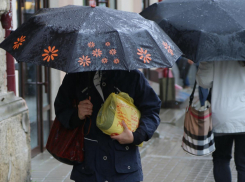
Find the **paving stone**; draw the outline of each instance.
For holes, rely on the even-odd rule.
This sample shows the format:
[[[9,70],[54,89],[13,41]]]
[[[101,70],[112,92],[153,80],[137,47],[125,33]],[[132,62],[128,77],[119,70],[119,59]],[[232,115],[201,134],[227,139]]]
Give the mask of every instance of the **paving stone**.
[[[31,178],[31,182],[42,182],[44,179],[45,178]]]

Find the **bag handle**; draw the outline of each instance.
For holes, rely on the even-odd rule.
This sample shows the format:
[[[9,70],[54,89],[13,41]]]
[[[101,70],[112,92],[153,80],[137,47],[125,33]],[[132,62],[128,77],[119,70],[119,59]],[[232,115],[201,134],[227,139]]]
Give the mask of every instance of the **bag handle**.
[[[190,96],[189,104],[189,108],[191,106],[194,98],[194,95],[196,87],[196,82],[195,80],[194,86],[192,92]]]
[[[196,81],[195,81],[193,89],[191,95],[190,94],[189,106],[191,106],[194,98],[194,94],[196,87]],[[211,97],[212,87],[211,89],[210,87],[208,96],[206,100],[208,100],[211,104]]]
[[[92,122],[91,117],[87,116],[86,115],[85,120],[82,126],[82,134],[84,134],[84,137],[85,136],[89,134],[91,128],[91,124]],[[85,135],[84,132],[84,127],[87,120],[88,118],[89,120],[89,125],[87,133]]]

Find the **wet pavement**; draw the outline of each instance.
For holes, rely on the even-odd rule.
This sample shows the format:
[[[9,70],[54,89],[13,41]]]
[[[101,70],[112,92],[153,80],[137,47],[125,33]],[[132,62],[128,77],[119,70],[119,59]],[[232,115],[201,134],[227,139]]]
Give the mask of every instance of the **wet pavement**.
[[[144,145],[140,150],[142,160],[142,164],[144,176],[144,182],[214,182],[212,171],[212,160],[211,156],[200,157],[192,156],[183,151],[181,147],[181,141],[183,130],[184,113],[186,109],[162,109],[160,113],[161,123],[158,128],[159,138],[157,136],[146,143]],[[71,182],[70,178],[71,166],[63,164],[54,159],[46,150],[44,153],[40,154],[32,159],[32,182]],[[231,162],[232,176],[232,180],[233,182],[237,181],[237,176],[233,158]]]

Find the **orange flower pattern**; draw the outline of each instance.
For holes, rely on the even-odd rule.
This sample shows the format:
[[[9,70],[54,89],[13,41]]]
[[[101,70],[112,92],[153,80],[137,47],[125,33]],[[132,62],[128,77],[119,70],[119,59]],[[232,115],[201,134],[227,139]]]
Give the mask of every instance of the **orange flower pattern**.
[[[112,49],[108,52],[112,55],[115,55],[116,54],[116,50],[114,49]]]
[[[79,65],[83,65],[85,68],[85,66],[89,66],[89,65],[91,62],[89,57],[87,55],[85,58],[84,54],[82,57],[79,57],[79,61],[77,61],[81,64]]]
[[[52,49],[49,45],[48,50],[46,49],[44,49],[44,54],[41,55],[45,58],[43,60],[45,61],[46,59],[48,63],[49,61],[51,60],[49,59],[54,60],[54,57],[59,55],[57,54],[58,50],[57,48],[55,51],[55,46],[52,47]]]
[[[93,42],[89,42],[88,45],[88,47],[93,48],[95,45],[95,43]]]
[[[102,51],[99,49],[95,49],[96,50],[93,50],[92,54],[94,55],[92,56],[100,57],[102,55]]]
[[[13,50],[14,48],[14,50],[19,48],[20,44],[21,46],[23,41],[24,43],[25,39],[26,36],[22,36],[19,38],[17,38],[17,42],[14,42]]]
[[[153,59],[151,59],[151,54],[148,54],[146,49],[145,52],[141,47],[140,49],[136,49],[138,50],[137,54],[141,56],[139,58],[143,60],[145,64],[146,63],[151,63],[149,62]]]
[[[110,46],[110,42],[106,42],[105,44],[107,47]]]
[[[116,64],[118,64],[120,62],[119,59],[114,59],[114,61],[112,61]]]
[[[164,42],[161,44],[163,44],[165,49],[167,49],[168,53],[170,53],[173,57],[174,54],[172,49],[171,48],[167,43],[167,42],[162,41]]]
[[[123,123],[122,125],[123,119],[121,122],[120,120],[117,124],[117,128],[119,126],[123,127]]]
[[[108,59],[106,58],[104,58],[100,61],[105,64],[106,63],[108,62]]]

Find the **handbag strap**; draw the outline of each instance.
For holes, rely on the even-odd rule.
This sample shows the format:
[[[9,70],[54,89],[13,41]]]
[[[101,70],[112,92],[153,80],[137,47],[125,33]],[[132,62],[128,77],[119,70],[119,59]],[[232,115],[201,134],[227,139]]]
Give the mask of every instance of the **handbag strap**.
[[[84,134],[84,135],[84,136],[89,134],[91,127],[91,125],[92,121],[90,116],[86,116],[85,119],[85,120],[82,125],[82,134]],[[88,76],[89,81],[88,84],[88,93],[89,93],[87,97],[88,100],[89,98],[89,97],[91,90],[91,74],[89,71]],[[76,89],[80,88],[79,87],[81,77],[81,73],[78,73],[76,77],[77,80]],[[89,125],[87,133],[85,135],[84,133],[84,127],[87,120],[89,120]],[[76,104],[76,108],[78,111],[78,103],[79,105],[78,101],[79,102],[77,98],[75,100]]]
[[[84,134],[84,137],[85,136],[89,134],[91,128],[91,124],[92,122],[91,117],[87,116],[85,117],[85,121],[82,126],[82,134]],[[84,127],[87,120],[88,118],[89,120],[89,125],[87,133],[85,135],[84,132]]]
[[[189,106],[191,106],[194,98],[194,95],[196,87],[196,81],[195,81],[193,89],[191,95],[190,94]]]
[[[193,89],[191,95],[190,94],[189,106],[191,106],[194,98],[194,94],[196,87],[196,81],[195,81]],[[206,100],[208,100],[211,104],[211,96],[212,88],[210,88],[208,96]]]

